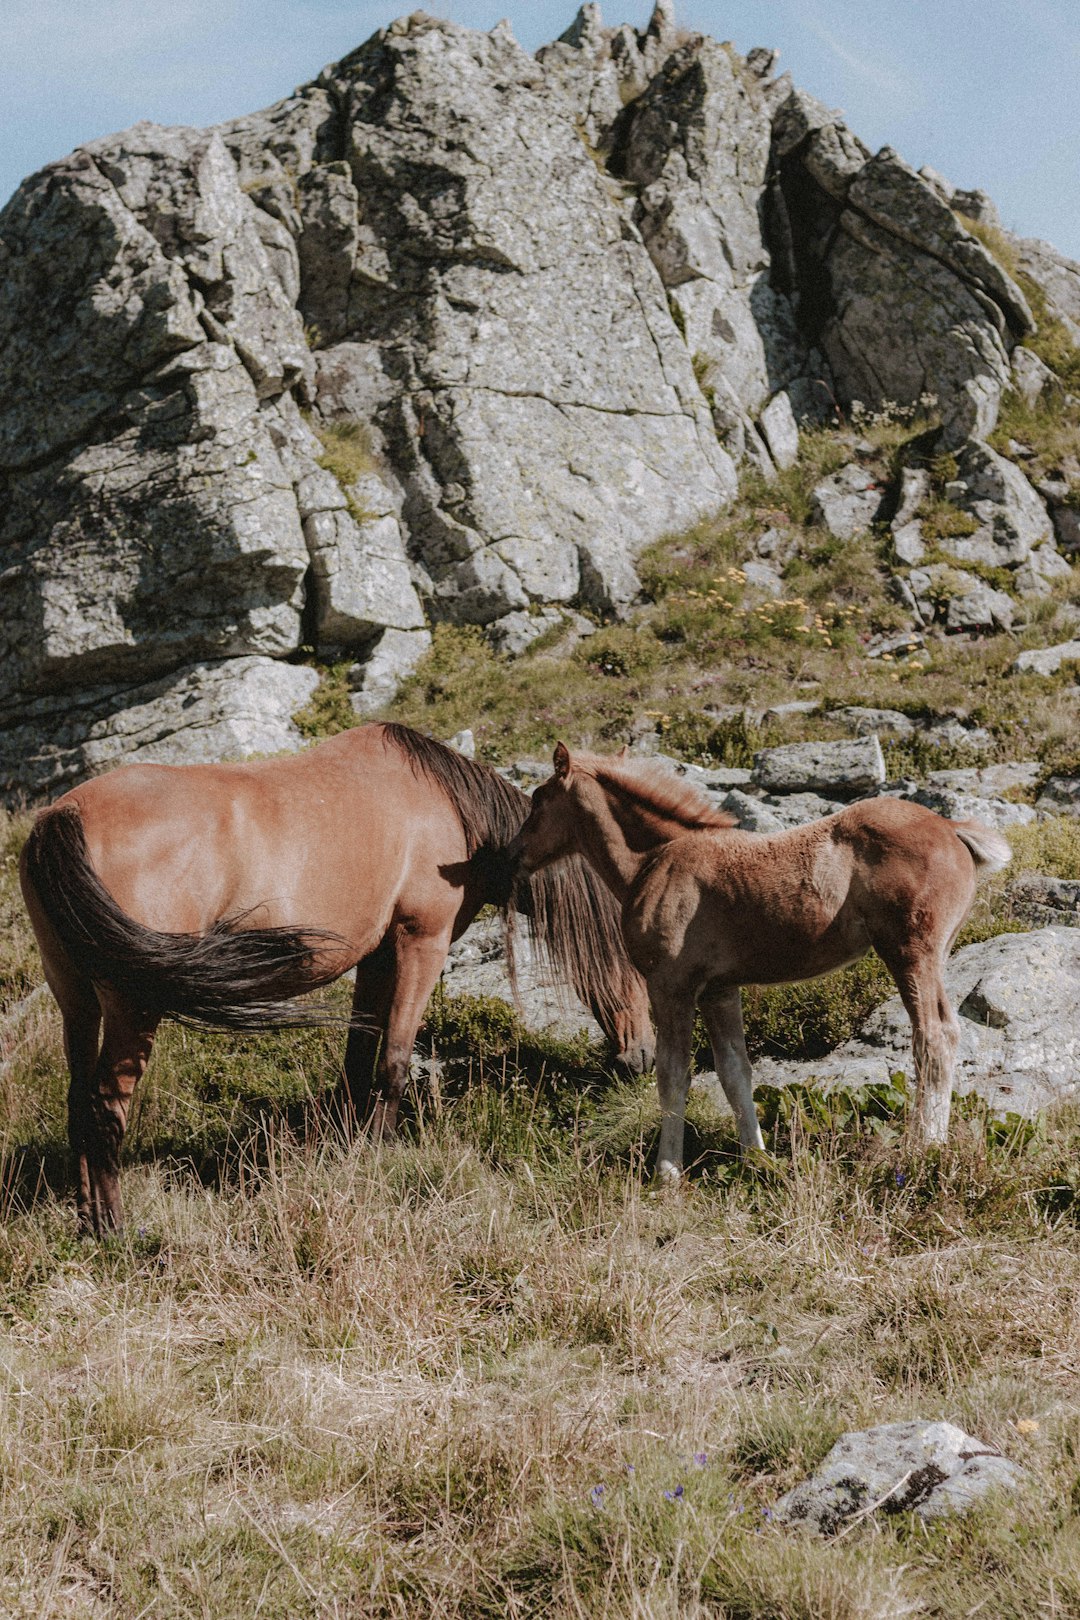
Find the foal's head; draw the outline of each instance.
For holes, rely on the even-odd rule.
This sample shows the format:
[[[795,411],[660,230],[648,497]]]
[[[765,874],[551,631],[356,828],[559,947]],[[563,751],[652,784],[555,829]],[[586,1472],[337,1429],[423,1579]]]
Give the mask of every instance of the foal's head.
[[[579,828],[574,791],[576,776],[570,754],[561,741],[555,748],[553,759],[554,775],[533,791],[530,813],[516,840],[520,871],[529,875],[552,863],[581,851],[578,840]]]

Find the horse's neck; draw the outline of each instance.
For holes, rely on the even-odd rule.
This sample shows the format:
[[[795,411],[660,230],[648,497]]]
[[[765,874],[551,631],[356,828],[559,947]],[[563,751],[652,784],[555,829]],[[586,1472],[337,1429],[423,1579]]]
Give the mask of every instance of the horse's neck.
[[[658,844],[668,841],[679,830],[633,800],[617,794],[617,790],[603,787],[595,781],[585,805],[583,851],[586,858],[620,901],[624,900],[640,871],[644,859]]]

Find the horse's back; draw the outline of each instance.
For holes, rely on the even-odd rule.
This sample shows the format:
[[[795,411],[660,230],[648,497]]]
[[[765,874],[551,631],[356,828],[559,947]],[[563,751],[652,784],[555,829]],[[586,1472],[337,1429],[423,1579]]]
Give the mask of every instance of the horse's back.
[[[384,930],[403,882],[422,850],[429,867],[463,858],[464,842],[450,806],[418,778],[377,726],[356,728],[299,753],[265,760],[185,765],[138,764],[122,767],[73,789],[57,803],[78,806],[92,865],[119,905],[142,923],[169,931],[202,930],[219,917],[258,908],[252,920],[260,925],[300,920],[353,936],[357,911],[366,919],[365,932]]]

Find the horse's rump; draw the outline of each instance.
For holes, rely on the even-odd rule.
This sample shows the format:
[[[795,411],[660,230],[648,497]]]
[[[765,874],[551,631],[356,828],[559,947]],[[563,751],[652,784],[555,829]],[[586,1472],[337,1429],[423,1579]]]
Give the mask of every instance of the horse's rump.
[[[348,943],[336,934],[313,929],[245,927],[245,914],[217,920],[204,934],[169,933],[145,927],[119,908],[91,865],[79,809],[68,803],[40,814],[31,831],[23,855],[23,872],[69,962],[85,980],[117,992],[130,1005],[155,1018],[166,1016],[195,1026],[245,1030],[348,1022],[324,1007],[297,1002],[296,997],[338,978]]]

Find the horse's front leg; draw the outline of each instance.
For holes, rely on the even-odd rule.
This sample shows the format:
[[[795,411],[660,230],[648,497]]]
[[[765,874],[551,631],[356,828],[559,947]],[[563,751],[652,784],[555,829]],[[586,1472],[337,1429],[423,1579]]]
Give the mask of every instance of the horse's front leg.
[[[725,987],[707,986],[699,999],[699,1007],[708,1032],[718,1077],[735,1116],[742,1153],[765,1147],[753,1100],[752,1070],[746,1049],[741,1008],[741,992],[738,986]]]
[[[678,1181],[682,1174],[685,1109],[689,1089],[694,1007],[693,994],[664,992],[659,993],[650,985],[657,1029],[656,1068],[661,1114],[661,1125],[656,1174],[662,1181]]]
[[[450,944],[450,930],[435,936],[417,935],[400,929],[394,942],[394,976],[385,1034],[376,1068],[377,1094],[371,1117],[371,1132],[376,1139],[393,1133],[396,1128],[400,1103],[407,1083],[411,1058],[418,1030],[427,1002],[444,967]]]

